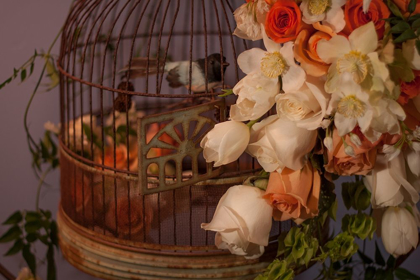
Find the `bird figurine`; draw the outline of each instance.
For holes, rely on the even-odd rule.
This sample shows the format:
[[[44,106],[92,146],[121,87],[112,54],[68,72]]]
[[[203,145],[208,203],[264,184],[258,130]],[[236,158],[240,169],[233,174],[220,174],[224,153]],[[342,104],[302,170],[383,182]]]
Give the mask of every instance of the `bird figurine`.
[[[128,94],[120,93],[118,93],[118,95],[114,101],[114,109],[120,112],[126,112],[131,108],[132,100],[131,101],[132,96]],[[124,80],[118,85],[118,89],[127,91],[134,92],[134,87],[132,83]]]
[[[176,88],[184,86],[189,90],[191,85],[191,91],[197,93],[212,89],[222,84],[222,75],[230,64],[226,62],[226,58],[221,56],[218,52],[207,56],[207,74],[206,71],[206,59],[204,58],[193,61],[184,61],[166,62],[152,58],[137,57],[132,59],[131,64],[126,66],[118,72],[129,74],[130,79],[135,78],[143,77],[163,72],[167,74],[166,78],[171,88]],[[191,77],[190,76],[190,66],[192,66]],[[207,76],[207,88],[206,85],[206,74]]]

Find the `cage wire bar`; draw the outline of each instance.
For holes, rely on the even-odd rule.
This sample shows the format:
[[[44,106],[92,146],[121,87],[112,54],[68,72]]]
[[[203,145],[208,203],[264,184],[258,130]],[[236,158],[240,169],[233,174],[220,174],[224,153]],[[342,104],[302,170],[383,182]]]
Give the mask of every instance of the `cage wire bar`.
[[[247,42],[232,35],[235,27],[233,12],[244,0],[79,0],[74,3],[63,29],[58,67],[61,77],[60,84],[61,128],[60,138],[61,160],[61,208],[59,216],[61,246],[67,249],[66,258],[81,269],[97,276],[109,277],[94,266],[92,258],[102,258],[99,253],[85,244],[100,244],[114,248],[129,248],[141,254],[219,256],[223,256],[223,262],[216,265],[219,272],[212,272],[208,278],[234,279],[238,275],[256,274],[264,265],[232,256],[214,246],[214,233],[201,230],[200,224],[211,220],[219,200],[229,187],[243,182],[249,176],[257,173],[262,169],[250,156],[244,155],[235,162],[223,168],[214,168],[204,160],[199,142],[215,124],[227,120],[229,107],[236,99],[232,95],[225,99],[218,97],[225,89],[232,88],[243,76],[237,64],[237,55],[250,47],[263,47],[260,42]],[[168,80],[171,73],[166,67],[171,64],[185,65],[184,83],[175,89]],[[204,84],[201,91],[194,91],[196,70],[200,58]],[[275,223],[271,233],[271,240],[290,228],[290,223]],[[232,267],[250,265],[248,273],[240,270],[226,274],[220,272],[221,267]],[[77,258],[70,241],[83,247],[76,250],[86,253],[83,260]],[[215,73],[221,73],[217,86],[212,83]],[[135,279],[168,279],[158,275]],[[220,54],[215,61],[210,54]],[[120,276],[125,279],[126,271]]]

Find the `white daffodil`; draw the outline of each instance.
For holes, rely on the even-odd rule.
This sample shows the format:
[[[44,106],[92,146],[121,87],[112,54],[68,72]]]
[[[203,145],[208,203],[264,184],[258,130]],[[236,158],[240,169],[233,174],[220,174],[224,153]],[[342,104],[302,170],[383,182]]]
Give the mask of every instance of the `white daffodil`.
[[[377,90],[384,87],[384,82],[389,78],[389,72],[385,63],[380,61],[376,50],[378,46],[378,38],[373,21],[358,28],[353,31],[348,38],[338,35],[327,41],[324,39],[319,42],[317,46],[317,52],[320,58],[325,62],[331,64],[328,71],[327,80],[325,86],[325,90],[330,93],[337,91],[341,86],[342,77],[344,73],[350,73],[356,83],[361,85],[364,89],[369,90],[373,87]]]
[[[337,33],[341,31],[345,26],[344,13],[342,7],[346,2],[346,0],[303,0],[300,6],[302,13],[302,20],[308,24],[312,24],[321,21],[323,25],[329,26],[333,31]]]
[[[267,51],[265,51],[259,48],[254,48],[241,53],[238,58],[238,65],[245,74],[249,74],[255,72],[260,72],[268,78],[278,80],[280,75],[282,79],[282,88],[284,92],[288,92],[299,89],[305,81],[306,77],[305,71],[295,63],[293,50],[294,42],[287,42],[282,46],[268,38],[262,26],[264,44]]]

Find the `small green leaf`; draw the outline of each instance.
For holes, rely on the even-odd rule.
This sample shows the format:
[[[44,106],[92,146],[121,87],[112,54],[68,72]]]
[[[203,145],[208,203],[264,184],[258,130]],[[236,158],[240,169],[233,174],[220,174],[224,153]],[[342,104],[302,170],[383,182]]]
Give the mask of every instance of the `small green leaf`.
[[[385,264],[386,264],[384,259],[378,246],[377,242],[375,242],[375,261],[378,265],[385,266]]]
[[[22,220],[23,219],[22,214],[20,211],[16,211],[10,216],[9,217],[4,223],[3,221],[3,225],[14,225],[20,223]]]
[[[375,276],[376,270],[374,267],[370,266],[371,267],[367,267],[365,272],[365,276],[364,280],[373,280]]]
[[[30,249],[30,245],[26,244],[28,245],[24,245],[22,252],[22,254],[25,260],[33,275],[36,275],[36,259],[34,255],[31,251]]]
[[[50,227],[50,239],[53,245],[56,245],[54,246],[58,247],[58,234],[57,225],[55,221],[52,221]]]
[[[394,40],[394,43],[400,43],[404,42],[408,40],[417,38],[416,34],[415,33],[412,29],[409,29],[405,31],[399,36]]]
[[[27,73],[26,69],[23,69],[21,72],[21,82],[22,82],[26,79],[27,75]]]
[[[217,96],[221,97],[225,97],[230,95],[233,94],[233,89],[224,89],[221,91],[225,93],[222,94]]]
[[[31,76],[34,70],[35,65],[33,61],[30,66],[30,74]]]
[[[9,83],[14,79],[11,77],[9,78],[1,84],[0,85],[0,89],[1,89],[7,84]]]
[[[410,29],[410,25],[406,22],[404,21],[400,21],[399,23],[393,26],[390,30],[390,32],[394,34],[398,34],[402,33],[408,29]]]
[[[401,12],[397,6],[392,2],[394,1],[388,0],[387,1],[387,5],[388,7],[394,15],[402,19],[404,19],[404,18]]]
[[[363,251],[358,250],[359,257],[362,259],[363,263],[368,264],[369,264],[373,263],[373,260],[362,252]]]
[[[25,231],[28,233],[36,233],[42,226],[41,222],[39,221],[30,221],[32,222],[27,222],[25,225]]]
[[[330,218],[332,218],[335,222],[336,220],[336,216],[338,205],[338,203],[337,198],[332,204],[328,211],[328,214]]]
[[[12,227],[5,233],[0,237],[0,243],[5,243],[18,239],[22,233],[22,232],[19,226],[16,225]]]
[[[14,244],[5,254],[5,256],[11,256],[16,254],[22,250],[24,245],[22,239],[17,239]]]
[[[420,280],[420,277],[403,268],[400,267],[395,270],[395,275],[398,279],[403,280]]]
[[[408,11],[409,13],[413,13],[415,11],[417,3],[417,0],[411,0],[409,3],[408,7]]]
[[[33,212],[27,212],[25,216],[25,218],[26,222],[39,221],[41,218],[41,214],[39,212],[35,212],[31,211]]]
[[[395,263],[396,259],[391,255],[390,255],[387,261],[387,268],[390,269],[388,268],[393,268],[395,267]]]
[[[30,233],[26,235],[26,239],[28,243],[30,243],[35,242],[38,238],[38,234],[36,233]]]
[[[416,20],[411,24],[411,28],[413,29],[417,29],[420,28],[420,18]]]

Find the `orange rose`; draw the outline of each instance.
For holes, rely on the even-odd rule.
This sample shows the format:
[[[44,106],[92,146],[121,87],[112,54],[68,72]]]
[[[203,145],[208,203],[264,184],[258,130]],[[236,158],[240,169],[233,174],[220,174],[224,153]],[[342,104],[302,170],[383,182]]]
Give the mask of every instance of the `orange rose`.
[[[291,0],[278,0],[271,8],[267,15],[265,25],[265,29],[268,36],[274,41],[278,43],[284,43],[295,39],[300,31],[302,26],[301,21],[301,12],[298,6],[295,1]]]
[[[325,166],[326,171],[337,174],[341,176],[360,175],[365,175],[372,170],[376,161],[377,150],[376,145],[383,139],[381,139],[374,143],[372,143],[361,133],[359,128],[357,127],[352,133],[356,134],[361,139],[361,145],[357,146],[352,142],[348,134],[344,137],[347,144],[351,146],[354,149],[355,157],[346,154],[344,144],[341,137],[339,136],[336,128],[334,128],[333,137],[333,147],[332,151],[327,150],[327,154],[328,162]]]
[[[400,95],[398,99],[398,102],[402,105],[403,105],[407,104],[409,100],[414,98],[419,95],[420,95],[420,71],[414,71],[415,77],[415,79],[411,82],[407,83],[402,81],[400,85],[401,94]]]
[[[318,214],[318,204],[320,192],[321,180],[317,170],[314,170],[309,162],[300,170],[295,171],[287,168],[283,169],[282,173],[274,172],[270,173],[270,176],[265,196],[263,196],[274,209],[273,216],[275,220],[284,221],[290,219],[298,219],[294,222],[301,222],[306,219],[314,217]]]
[[[159,132],[161,130],[167,125],[163,124],[153,123],[148,129],[146,136],[146,143],[149,143]],[[174,153],[175,150],[158,148],[153,148],[149,150],[147,157],[150,158],[160,157]],[[177,147],[179,146],[179,143],[175,141],[172,137],[165,133],[164,133],[158,138],[161,142],[166,143],[172,146]],[[181,134],[174,128],[177,135]]]
[[[364,25],[371,21],[374,23],[379,39],[381,39],[383,36],[385,28],[385,23],[384,19],[388,18],[390,16],[390,12],[388,8],[385,3],[381,0],[372,0],[370,4],[368,12],[365,14],[363,11],[363,0],[347,0],[344,10],[346,25],[342,32],[348,35],[354,30],[359,27]]]
[[[115,168],[125,170],[127,170],[127,159],[128,161],[130,171],[136,171],[138,167],[138,163],[137,144],[135,143],[130,143],[130,148],[129,159],[128,158],[128,154],[127,147],[122,144],[116,147],[115,152]],[[104,165],[111,167],[114,167],[114,151],[113,147],[105,147],[104,161]],[[101,157],[97,157],[96,162],[102,163]]]
[[[299,34],[296,39],[294,49],[294,54],[297,61],[301,63],[301,67],[305,70],[307,74],[315,77],[319,77],[327,73],[329,65],[323,62],[319,57],[316,51],[317,43],[322,39],[328,40],[331,39],[331,35],[318,30],[310,29],[303,29]]]
[[[393,0],[393,1],[401,11],[405,17],[409,15],[408,9],[408,5],[410,1],[411,0]],[[417,1],[417,3],[416,8],[414,12],[414,14],[419,14],[420,12],[420,1],[418,0]]]

